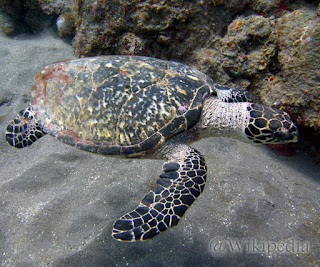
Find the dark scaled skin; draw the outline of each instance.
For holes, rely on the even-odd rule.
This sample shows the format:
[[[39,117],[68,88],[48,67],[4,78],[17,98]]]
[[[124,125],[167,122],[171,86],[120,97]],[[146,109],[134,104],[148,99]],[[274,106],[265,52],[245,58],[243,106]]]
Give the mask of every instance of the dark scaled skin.
[[[9,144],[18,148],[21,148],[29,146],[37,140],[46,134],[43,130],[42,126],[38,123],[34,121],[34,113],[31,107],[20,111],[18,115],[12,122],[12,123],[8,125],[6,135],[6,139]]]

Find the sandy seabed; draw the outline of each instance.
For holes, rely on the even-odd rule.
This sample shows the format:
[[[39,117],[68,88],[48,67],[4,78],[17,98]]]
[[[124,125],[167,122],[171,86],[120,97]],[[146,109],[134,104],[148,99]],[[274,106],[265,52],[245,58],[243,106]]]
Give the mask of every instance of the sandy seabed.
[[[16,149],[6,143],[4,134],[6,126],[16,115],[19,110],[28,106],[33,76],[39,69],[53,62],[73,58],[71,46],[60,39],[52,32],[35,35],[23,35],[10,39],[0,35],[0,144],[0,261],[3,266],[37,266],[41,265],[62,266],[105,266],[109,265],[156,266],[260,266],[264,265],[283,266],[315,266],[320,263],[319,214],[319,181],[320,166],[301,153],[289,158],[278,156],[265,146],[243,144],[237,141],[223,138],[211,138],[197,142],[193,146],[202,152],[206,159],[208,168],[208,179],[204,192],[187,212],[178,225],[149,241],[136,243],[124,243],[113,240],[111,234],[113,222],[125,213],[135,208],[142,198],[151,188],[161,172],[162,161],[117,159],[84,152],[61,143],[47,135],[28,148]]]

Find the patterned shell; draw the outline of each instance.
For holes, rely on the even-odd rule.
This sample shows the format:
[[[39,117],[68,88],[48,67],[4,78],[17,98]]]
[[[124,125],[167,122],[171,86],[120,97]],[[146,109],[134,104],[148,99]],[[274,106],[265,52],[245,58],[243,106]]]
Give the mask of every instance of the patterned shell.
[[[88,151],[111,155],[129,155],[153,149],[172,136],[189,128],[196,124],[200,118],[203,99],[212,93],[212,80],[195,69],[183,64],[145,57],[133,56],[102,56],[97,57],[78,59],[55,63],[46,67],[35,75],[35,83],[32,88],[33,96],[31,103],[36,112],[36,117],[47,132],[66,143]]]

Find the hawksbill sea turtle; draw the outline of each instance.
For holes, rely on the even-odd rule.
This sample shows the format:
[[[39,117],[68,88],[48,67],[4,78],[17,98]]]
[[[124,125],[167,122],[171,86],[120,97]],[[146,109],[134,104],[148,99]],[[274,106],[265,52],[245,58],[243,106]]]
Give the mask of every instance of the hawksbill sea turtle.
[[[139,157],[168,160],[163,166],[163,171],[153,188],[142,200],[136,209],[124,215],[114,223],[112,235],[115,239],[122,241],[136,241],[149,239],[177,224],[188,208],[202,192],[205,186],[207,169],[204,157],[187,143],[210,136],[227,136],[246,142],[269,144],[279,144],[298,141],[298,130],[288,114],[283,111],[251,102],[251,98],[247,91],[236,88],[215,84],[212,79],[194,68],[180,63],[141,56],[99,56],[72,60],[55,63],[44,68],[34,75],[35,83],[32,88],[33,98],[29,107],[21,111],[18,115],[8,126],[6,132],[6,139],[10,145],[19,148],[27,147],[43,136],[48,133],[64,143],[86,151],[112,156]]]

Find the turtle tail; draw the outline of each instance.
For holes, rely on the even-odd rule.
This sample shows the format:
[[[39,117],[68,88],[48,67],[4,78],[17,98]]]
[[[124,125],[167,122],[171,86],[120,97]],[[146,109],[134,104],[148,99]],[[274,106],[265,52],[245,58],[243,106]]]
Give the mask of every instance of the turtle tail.
[[[21,110],[15,119],[7,126],[6,133],[6,139],[9,144],[17,148],[23,148],[30,145],[40,138],[46,134],[43,130],[42,126],[38,123],[34,116],[34,111],[31,106],[27,108],[22,110]]]

